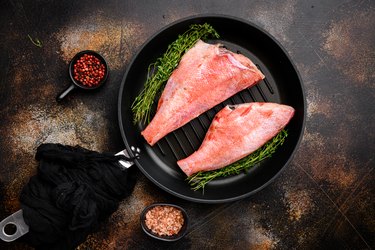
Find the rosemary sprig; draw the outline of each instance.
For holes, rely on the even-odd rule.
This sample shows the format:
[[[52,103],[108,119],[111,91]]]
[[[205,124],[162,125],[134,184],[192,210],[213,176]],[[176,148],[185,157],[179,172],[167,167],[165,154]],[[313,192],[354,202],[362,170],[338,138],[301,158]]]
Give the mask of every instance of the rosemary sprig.
[[[187,31],[181,35],[178,36],[177,40],[170,44],[164,54],[148,67],[148,73],[146,82],[142,91],[135,99],[132,105],[132,109],[134,117],[134,123],[140,122],[149,123],[151,109],[156,97],[163,89],[173,70],[177,67],[180,60],[184,53],[192,47],[200,39],[204,40],[210,38],[219,38],[218,34],[211,25],[206,23],[204,24],[192,24]]]
[[[251,154],[243,158],[236,162],[221,169],[211,171],[203,172],[199,172],[188,177],[187,179],[193,190],[196,191],[200,189],[204,189],[207,184],[211,181],[219,177],[224,177],[232,175],[236,175],[247,171],[252,167],[259,163],[265,159],[271,157],[278,147],[284,143],[285,139],[288,135],[287,130],[282,130],[273,138],[260,148]]]

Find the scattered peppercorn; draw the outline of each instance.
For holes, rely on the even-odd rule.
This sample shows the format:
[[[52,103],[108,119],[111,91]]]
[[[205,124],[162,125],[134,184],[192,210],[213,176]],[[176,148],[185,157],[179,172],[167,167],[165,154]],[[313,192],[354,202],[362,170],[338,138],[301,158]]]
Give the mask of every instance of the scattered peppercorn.
[[[93,87],[99,84],[104,77],[106,72],[106,68],[104,64],[98,58],[93,55],[87,54],[85,54],[79,58],[75,63],[73,67],[73,78],[78,82],[88,87]]]

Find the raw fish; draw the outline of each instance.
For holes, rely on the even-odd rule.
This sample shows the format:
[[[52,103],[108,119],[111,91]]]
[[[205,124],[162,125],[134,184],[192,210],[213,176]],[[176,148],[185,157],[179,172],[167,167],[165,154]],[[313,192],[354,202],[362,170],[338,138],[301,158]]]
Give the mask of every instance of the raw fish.
[[[289,122],[293,116],[295,111],[292,107],[285,105],[273,103],[245,103],[243,104],[227,106],[217,113],[213,120],[199,149],[191,155],[184,159],[178,161],[177,163],[184,173],[188,176],[200,171],[207,171],[219,169],[239,160],[255,151],[280,132]]]
[[[242,90],[252,86],[265,77],[258,69],[250,59],[240,54],[234,53],[224,48],[219,44],[212,45],[199,40],[192,48],[185,53],[176,69],[172,73],[159,100],[156,114],[146,128],[141,133],[150,145],[153,145],[164,136],[180,127]]]

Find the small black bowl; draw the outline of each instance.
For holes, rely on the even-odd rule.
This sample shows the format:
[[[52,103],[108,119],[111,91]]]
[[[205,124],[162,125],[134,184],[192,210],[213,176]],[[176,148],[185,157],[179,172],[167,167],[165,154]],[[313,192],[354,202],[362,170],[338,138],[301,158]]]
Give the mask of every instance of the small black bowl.
[[[176,241],[184,237],[187,232],[187,230],[189,226],[189,218],[185,210],[181,207],[177,205],[166,203],[155,203],[145,207],[140,216],[140,220],[141,226],[144,232],[148,235],[154,238],[159,240],[173,242],[171,241]],[[174,207],[178,209],[182,212],[184,219],[184,223],[182,227],[178,233],[174,235],[170,236],[161,236],[152,232],[146,225],[145,221],[146,213],[151,209],[157,206],[170,206]]]
[[[106,81],[108,77],[109,73],[109,68],[107,63],[105,59],[98,53],[94,51],[90,50],[86,50],[78,53],[74,56],[69,65],[69,75],[72,82],[72,84],[57,96],[55,100],[60,101],[72,91],[73,89],[78,88],[86,91],[87,90],[93,90],[97,89],[103,85]],[[92,55],[99,59],[101,63],[105,66],[105,74],[103,78],[97,85],[93,86],[86,86],[81,83],[80,82],[75,80],[73,75],[74,69],[74,65],[80,57],[81,57],[85,54]]]

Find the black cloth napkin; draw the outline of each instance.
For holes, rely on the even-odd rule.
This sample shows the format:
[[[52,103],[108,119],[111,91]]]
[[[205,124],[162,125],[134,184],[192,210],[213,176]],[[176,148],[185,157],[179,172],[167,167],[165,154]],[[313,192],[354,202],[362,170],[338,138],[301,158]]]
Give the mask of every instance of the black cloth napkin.
[[[134,168],[127,169],[121,168],[118,162],[120,159],[133,160],[122,156],[116,156],[112,154],[95,152],[78,146],[74,147],[57,144],[42,144],[37,148],[36,158],[39,162],[37,174],[30,178],[29,182],[23,189],[20,196],[21,205],[25,222],[29,225],[29,232],[22,239],[37,249],[74,249],[85,240],[88,235],[98,229],[99,224],[107,219],[118,207],[120,201],[131,194],[135,183],[135,175],[130,173]]]

